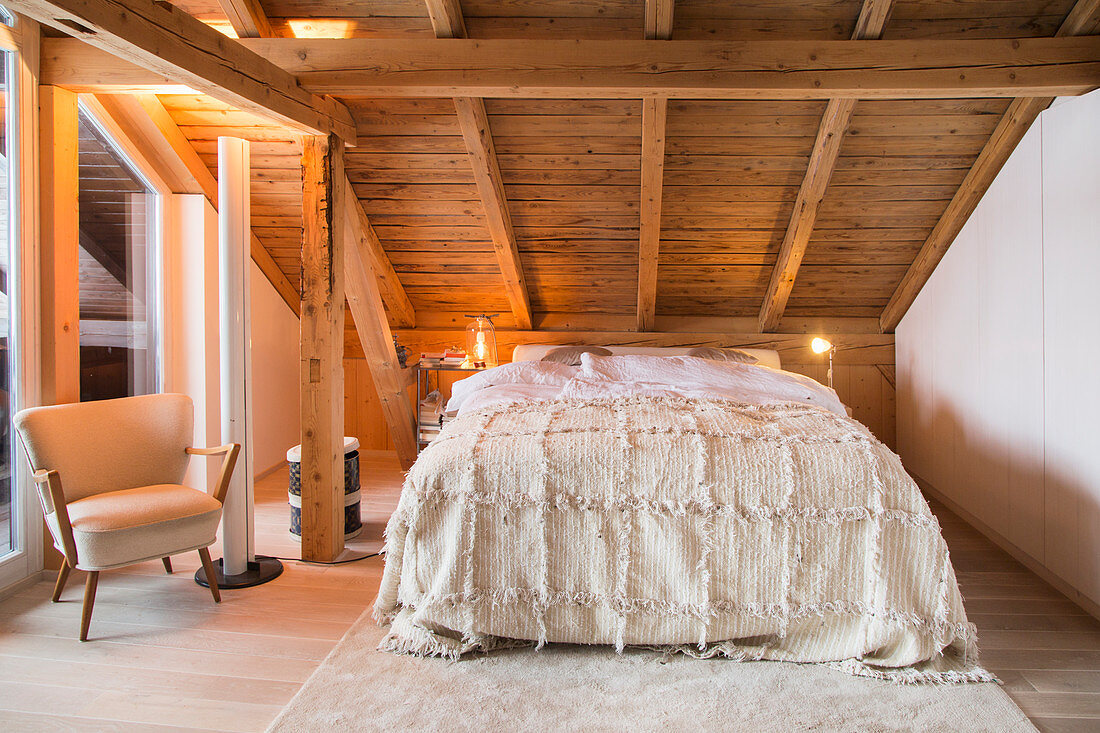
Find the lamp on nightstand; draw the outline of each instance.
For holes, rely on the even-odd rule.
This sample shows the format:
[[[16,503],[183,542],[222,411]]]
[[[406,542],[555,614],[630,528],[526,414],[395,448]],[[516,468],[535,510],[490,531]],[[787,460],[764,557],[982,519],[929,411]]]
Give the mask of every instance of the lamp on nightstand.
[[[466,317],[474,319],[466,328],[466,361],[464,366],[481,368],[498,366],[495,331],[491,318],[500,314],[487,315],[482,314],[477,316],[470,315]]]
[[[833,357],[836,350],[836,346],[826,339],[820,337],[816,337],[811,340],[810,346],[811,350],[816,354],[828,353],[829,364],[827,376],[828,378],[828,385],[832,390],[833,386]]]

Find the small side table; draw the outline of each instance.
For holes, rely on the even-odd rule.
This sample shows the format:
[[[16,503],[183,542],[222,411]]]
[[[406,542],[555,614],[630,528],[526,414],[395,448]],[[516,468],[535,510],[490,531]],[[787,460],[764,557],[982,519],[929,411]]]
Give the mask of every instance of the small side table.
[[[469,374],[485,371],[488,367],[470,367],[452,364],[423,363],[419,361],[411,366],[416,372],[416,409],[414,417],[414,431],[417,441],[417,452],[422,451],[431,441],[425,439],[421,431],[420,420],[420,405],[430,391],[430,377],[432,372],[436,373],[436,385],[439,389],[439,372],[463,372]]]

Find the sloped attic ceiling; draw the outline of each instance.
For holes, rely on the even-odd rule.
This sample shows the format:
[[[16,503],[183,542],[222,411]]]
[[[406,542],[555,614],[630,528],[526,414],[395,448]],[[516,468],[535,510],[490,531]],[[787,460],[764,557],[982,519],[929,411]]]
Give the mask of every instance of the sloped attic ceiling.
[[[643,102],[630,99],[485,99],[488,132],[529,305],[535,321],[547,315],[602,314],[630,324],[639,310],[639,242],[650,197],[643,193]],[[683,100],[669,100],[664,124],[654,313],[658,316],[759,316],[809,170],[828,101]],[[787,319],[880,318],[1012,103],[1009,99],[858,100],[853,107],[805,243],[805,252],[781,313]],[[358,123],[358,146],[346,152],[347,175],[410,301],[418,313],[500,312],[502,326],[514,325],[515,300],[510,297],[494,245],[493,218],[453,99],[341,97]],[[888,5],[882,39],[1052,37],[1074,7],[1073,0],[787,1],[676,0],[665,33],[651,27],[648,36],[678,39],[756,39],[833,40],[851,38],[866,7]],[[647,3],[639,0],[517,2],[418,0],[348,0],[320,5],[300,0],[260,0],[271,34],[302,37],[429,38],[449,33],[438,9],[458,9],[469,38],[560,38],[615,39],[646,37]],[[301,202],[298,135],[200,95],[162,95],[160,101],[213,169],[218,134],[230,134],[253,140],[253,229],[291,282],[298,282]],[[185,0],[176,4],[203,21],[233,32],[221,3]]]

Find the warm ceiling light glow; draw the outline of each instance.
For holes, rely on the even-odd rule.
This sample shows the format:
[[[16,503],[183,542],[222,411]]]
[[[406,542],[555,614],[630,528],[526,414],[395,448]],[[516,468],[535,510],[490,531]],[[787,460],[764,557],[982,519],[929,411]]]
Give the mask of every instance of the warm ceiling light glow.
[[[177,85],[167,84],[146,88],[143,92],[159,95],[182,95],[197,96],[202,94],[191,87],[184,85]]]
[[[349,38],[353,29],[352,22],[348,20],[322,19],[299,19],[297,20],[288,20],[287,23],[296,38],[312,38],[316,39]]]
[[[812,351],[817,354],[825,353],[829,351],[833,348],[833,344],[829,341],[820,337],[816,337],[812,339],[810,346]]]
[[[238,38],[236,31],[228,20],[203,20],[204,23],[215,30],[231,38]]]

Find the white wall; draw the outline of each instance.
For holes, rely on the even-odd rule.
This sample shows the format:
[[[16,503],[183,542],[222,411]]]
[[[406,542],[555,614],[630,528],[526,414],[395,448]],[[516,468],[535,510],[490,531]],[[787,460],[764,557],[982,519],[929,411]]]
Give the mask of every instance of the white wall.
[[[300,366],[299,351],[299,320],[253,261],[251,268],[251,341],[252,345],[254,474],[260,475],[285,462],[286,450],[301,442],[299,404]]]
[[[165,275],[164,360],[164,390],[189,394],[195,402],[195,445],[212,446],[221,443],[218,320],[218,216],[203,195],[175,195],[165,197],[166,237],[163,266]],[[253,470],[257,476],[284,462],[286,449],[300,442],[299,393],[299,321],[253,261],[251,265],[251,305],[253,397]],[[186,478],[190,485],[211,487],[217,478],[221,457],[193,460]]]
[[[1093,373],[1100,354],[1100,140],[1100,91],[1084,97],[1062,100],[1043,113],[1010,158],[897,329],[898,443],[906,468],[1024,554],[1092,602],[1100,604],[1100,381]]]
[[[214,446],[220,444],[220,403],[219,384],[217,214],[203,195],[180,195],[164,196],[165,238],[163,249],[164,295],[163,342],[164,346],[164,391],[188,394],[194,402],[195,412],[194,446]],[[212,489],[217,478],[221,457],[209,459],[194,458],[190,463],[185,481],[188,485]]]

